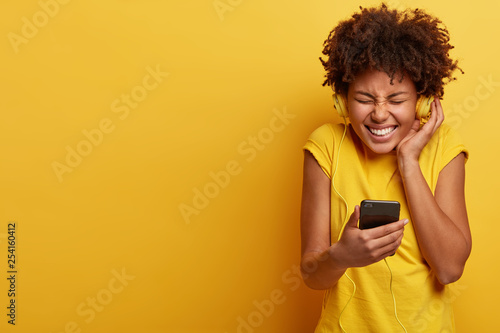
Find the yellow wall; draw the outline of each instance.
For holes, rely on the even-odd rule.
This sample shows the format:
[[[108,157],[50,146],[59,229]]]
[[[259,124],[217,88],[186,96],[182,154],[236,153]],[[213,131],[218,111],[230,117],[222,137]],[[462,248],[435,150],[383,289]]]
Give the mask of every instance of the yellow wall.
[[[0,4],[1,91],[0,98],[0,331],[5,332],[147,332],[311,332],[319,315],[321,293],[308,290],[298,278],[299,246],[299,212],[303,143],[311,131],[324,122],[335,121],[329,88],[322,87],[323,70],[319,60],[323,41],[332,27],[362,5],[367,6],[377,2],[226,0],[185,1],[7,0]],[[467,170],[467,199],[474,240],[473,252],[462,279],[455,286],[457,332],[489,332],[494,323],[500,291],[498,285],[500,224],[494,213],[500,180],[497,174],[500,90],[498,1],[474,0],[474,7],[447,1],[417,1],[447,24],[465,75],[447,87],[444,103],[449,122],[459,130],[471,152]],[[7,261],[8,223],[16,221],[15,277],[16,326],[8,324],[9,288]],[[417,2],[397,0],[389,4],[403,7]]]

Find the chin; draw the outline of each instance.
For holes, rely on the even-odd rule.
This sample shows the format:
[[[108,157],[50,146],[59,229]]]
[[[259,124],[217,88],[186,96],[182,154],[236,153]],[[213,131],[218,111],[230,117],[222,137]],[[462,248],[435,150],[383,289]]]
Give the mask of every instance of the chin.
[[[384,154],[395,153],[396,151],[396,145],[392,144],[383,144],[385,145],[378,144],[372,145],[374,144],[366,144],[365,142],[365,144],[369,149],[371,151],[376,154]]]

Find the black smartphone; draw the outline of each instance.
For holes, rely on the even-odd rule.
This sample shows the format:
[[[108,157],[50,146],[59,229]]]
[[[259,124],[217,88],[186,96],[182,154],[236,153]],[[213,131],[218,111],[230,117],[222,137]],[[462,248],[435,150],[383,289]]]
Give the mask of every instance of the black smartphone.
[[[373,228],[393,222],[399,221],[400,203],[396,201],[374,200],[362,200],[360,207],[360,212],[359,229],[368,229]]]

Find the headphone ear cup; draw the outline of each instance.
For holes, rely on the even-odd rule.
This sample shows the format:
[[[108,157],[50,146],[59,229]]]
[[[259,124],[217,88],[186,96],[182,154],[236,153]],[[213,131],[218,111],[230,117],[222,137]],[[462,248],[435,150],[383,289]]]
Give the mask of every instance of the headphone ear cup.
[[[346,100],[345,96],[343,94],[339,94],[335,93],[333,95],[334,103],[334,107],[337,111],[340,117],[347,118],[348,116]]]
[[[417,102],[416,107],[416,115],[417,119],[421,120],[422,119],[426,119],[430,114],[431,108],[431,104],[434,100],[434,96],[420,96]]]

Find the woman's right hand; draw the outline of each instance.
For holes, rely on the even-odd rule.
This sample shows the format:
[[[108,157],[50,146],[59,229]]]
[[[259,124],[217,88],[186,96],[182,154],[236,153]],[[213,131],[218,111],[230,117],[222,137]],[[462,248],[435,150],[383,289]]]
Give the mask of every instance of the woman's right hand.
[[[408,222],[407,218],[402,220],[374,228],[362,230],[358,228],[357,224],[360,214],[360,207],[356,205],[354,211],[351,215],[349,220],[346,224],[342,235],[339,241],[335,243],[329,248],[330,256],[334,257],[338,264],[346,269],[350,267],[361,267],[369,265],[379,261],[395,253],[397,249],[400,245],[403,237],[404,227]]]

